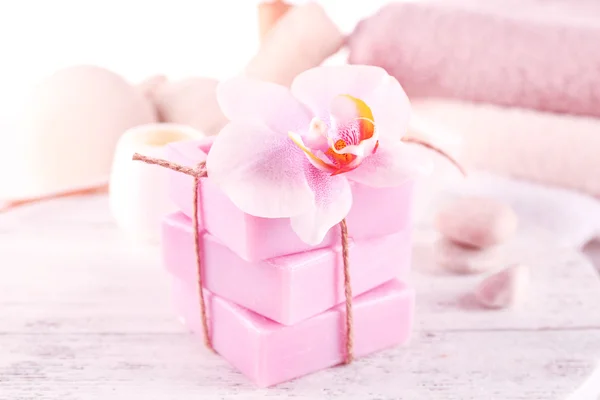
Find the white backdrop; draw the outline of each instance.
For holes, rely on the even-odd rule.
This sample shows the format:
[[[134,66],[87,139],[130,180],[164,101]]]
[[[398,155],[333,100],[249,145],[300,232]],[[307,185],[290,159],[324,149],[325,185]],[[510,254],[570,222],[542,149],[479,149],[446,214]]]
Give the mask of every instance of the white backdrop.
[[[95,64],[114,70],[134,82],[156,73],[164,73],[174,79],[196,75],[224,78],[238,72],[253,53],[258,43],[256,0],[15,0],[0,0],[0,114],[5,116],[15,110],[29,87],[59,68],[77,64]],[[344,31],[351,30],[355,22],[379,7],[385,1],[377,0],[320,0],[322,4]]]
[[[159,72],[174,80],[192,76],[204,76],[223,79],[238,73],[258,47],[257,0],[0,0],[0,190],[0,195],[22,180],[24,172],[11,166],[27,155],[17,131],[13,129],[13,121],[28,93],[37,82],[61,68],[79,64],[91,64],[104,67],[120,74],[134,84]],[[358,21],[379,8],[386,0],[318,0],[343,31],[349,33]]]

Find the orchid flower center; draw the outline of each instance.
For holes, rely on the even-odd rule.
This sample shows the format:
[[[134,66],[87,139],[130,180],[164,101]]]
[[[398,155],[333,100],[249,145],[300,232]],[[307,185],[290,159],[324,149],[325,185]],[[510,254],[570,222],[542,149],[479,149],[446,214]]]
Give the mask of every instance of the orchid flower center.
[[[306,134],[302,135],[292,132],[288,133],[291,139],[306,155],[309,161],[317,168],[329,172],[335,175],[353,170],[358,167],[363,160],[374,153],[378,146],[378,136],[371,109],[364,101],[349,95],[339,95],[334,98],[331,104],[328,118],[324,120],[317,117],[313,118]]]

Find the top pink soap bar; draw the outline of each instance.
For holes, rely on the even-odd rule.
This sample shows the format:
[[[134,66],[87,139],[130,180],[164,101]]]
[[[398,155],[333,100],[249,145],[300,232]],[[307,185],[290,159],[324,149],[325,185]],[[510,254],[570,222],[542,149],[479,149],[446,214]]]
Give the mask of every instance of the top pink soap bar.
[[[301,241],[292,229],[288,218],[267,219],[248,215],[237,208],[211,181],[210,177],[201,180],[199,192],[199,225],[242,258],[248,261],[258,261],[318,248],[325,248],[340,242],[340,231],[338,227],[332,228],[319,246],[312,246]],[[350,237],[357,240],[375,238],[407,229],[410,225],[411,205],[413,183],[409,182],[394,188],[373,188],[352,182],[353,205],[347,219],[348,232]],[[208,138],[198,141],[189,141],[174,143],[168,146],[168,160],[183,165],[193,167],[204,161],[214,138]],[[173,201],[183,213],[191,217],[193,204],[193,177],[180,173],[171,171],[170,190]]]

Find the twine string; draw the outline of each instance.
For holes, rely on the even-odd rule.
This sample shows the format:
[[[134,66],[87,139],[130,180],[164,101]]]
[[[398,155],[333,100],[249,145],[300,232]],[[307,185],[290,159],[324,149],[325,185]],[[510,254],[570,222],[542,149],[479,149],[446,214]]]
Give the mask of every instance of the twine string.
[[[211,338],[208,327],[206,307],[203,290],[203,274],[202,255],[200,245],[200,235],[198,211],[198,196],[200,185],[200,179],[207,176],[205,165],[205,162],[201,162],[198,166],[195,172],[193,190],[194,190],[193,199],[193,216],[192,220],[193,226],[194,246],[197,270],[197,279],[200,310],[204,341],[205,345],[209,350],[214,351]]]
[[[108,185],[104,184],[99,185],[87,188],[71,190],[28,198],[24,198],[3,202],[0,199],[0,213],[1,213],[20,207],[39,203],[68,197],[90,195],[104,193],[108,192]]]
[[[193,214],[193,226],[194,240],[198,280],[198,287],[202,328],[204,335],[204,341],[207,348],[214,351],[209,331],[206,307],[203,292],[202,271],[203,273],[202,254],[200,246],[200,235],[198,223],[198,196],[200,179],[208,176],[206,171],[205,162],[200,163],[196,168],[187,167],[164,160],[146,156],[136,153],[132,156],[134,161],[139,161],[149,164],[156,165],[189,175],[194,177]],[[345,357],[345,364],[351,363],[353,359],[353,324],[351,280],[349,268],[348,232],[345,219],[340,222],[344,280],[345,308],[346,313],[345,348],[346,352]]]
[[[404,136],[400,141],[411,144],[415,144],[437,153],[448,160],[452,164],[458,169],[463,176],[467,176],[467,172],[460,163],[446,152],[440,148],[427,141],[419,139],[420,138]]]
[[[207,177],[207,172],[205,166],[205,162],[201,162],[196,168],[187,167],[161,159],[144,156],[140,154],[136,153],[132,156],[134,161],[141,161],[147,164],[157,165],[171,170],[189,175],[194,178],[193,191],[193,213],[192,217],[194,244],[197,272],[197,288],[199,297],[200,313],[203,336],[205,345],[209,350],[214,351],[209,330],[207,313],[204,295],[203,280],[203,266],[202,253],[200,243],[200,235],[198,211],[198,196],[200,184],[200,179]]]
[[[346,319],[346,336],[345,334],[346,342],[346,356],[345,363],[348,364],[352,362],[354,357],[353,351],[354,343],[353,321],[352,292],[349,265],[348,232],[346,221],[344,218],[340,223],[341,238],[342,244],[343,271],[344,279],[344,287]]]

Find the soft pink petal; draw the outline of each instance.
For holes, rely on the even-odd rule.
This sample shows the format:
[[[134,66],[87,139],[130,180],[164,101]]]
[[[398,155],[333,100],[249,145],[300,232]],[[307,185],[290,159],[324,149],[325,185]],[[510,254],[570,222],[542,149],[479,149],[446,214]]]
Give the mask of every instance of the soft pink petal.
[[[419,147],[408,145],[399,141],[393,141],[387,140],[380,143],[376,153],[364,159],[360,165],[355,169],[346,173],[346,177],[350,180],[370,186],[375,187],[392,187],[400,184],[407,180],[419,177],[431,173],[433,166],[431,159]]]
[[[273,83],[254,80],[242,77],[238,77],[220,83],[217,88],[217,99],[224,115],[231,120],[251,123],[255,125],[263,124],[276,132],[286,135],[288,131],[298,132],[307,130],[312,117],[308,109],[293,96],[288,88]]]
[[[292,132],[288,133],[290,138],[295,145],[304,152],[307,157],[309,162],[315,167],[321,170],[331,173],[335,172],[337,169],[335,166],[326,161],[326,160],[323,156],[323,152],[319,150],[316,151],[316,153],[311,149],[307,147],[301,135]]]
[[[375,137],[370,139],[364,140],[357,145],[350,145],[343,148],[337,151],[333,145],[332,140],[330,145],[334,152],[338,154],[353,154],[359,157],[365,157],[371,155],[373,152],[377,143],[378,139]]]
[[[348,94],[365,102],[371,109],[379,137],[401,138],[406,132],[410,115],[410,104],[407,96],[400,84],[383,69],[378,67],[361,65],[347,65],[345,66],[330,66],[313,68],[297,76],[291,85],[291,90],[295,97],[311,108],[314,114],[323,118],[327,118],[333,102],[337,95]]]
[[[291,86],[291,90],[294,96],[309,107],[315,115],[324,118],[328,117],[332,103],[337,96],[346,94],[364,100],[370,93],[374,92],[389,75],[385,70],[379,67],[356,65],[346,65],[342,66],[325,66],[313,68],[298,75],[294,80]]]
[[[291,218],[291,226],[298,236],[305,242],[311,245],[317,245],[321,243],[330,229],[338,224],[349,213],[352,203],[352,196],[349,183],[343,175],[331,176],[329,173],[321,171],[311,166],[307,172],[307,176],[309,184],[315,193],[315,206],[310,210],[304,213]]]
[[[216,137],[207,157],[206,165],[209,179],[219,186],[238,208],[247,213],[255,216],[269,218],[289,217],[303,213],[314,206],[315,197],[302,166],[307,164],[306,158],[302,151],[296,147],[287,135],[278,134],[266,127],[231,121]]]
[[[302,137],[304,144],[310,148],[316,150],[326,151],[328,148],[327,130],[328,128],[324,122],[317,118],[313,118],[310,125],[309,129]]]
[[[356,122],[357,118],[362,117],[355,101],[354,98],[346,95],[338,95],[331,100],[329,112],[336,125],[348,125]]]
[[[407,133],[411,110],[409,99],[400,84],[395,78],[388,76],[376,90],[368,95],[363,100],[371,108],[377,132],[380,138],[399,139]]]

